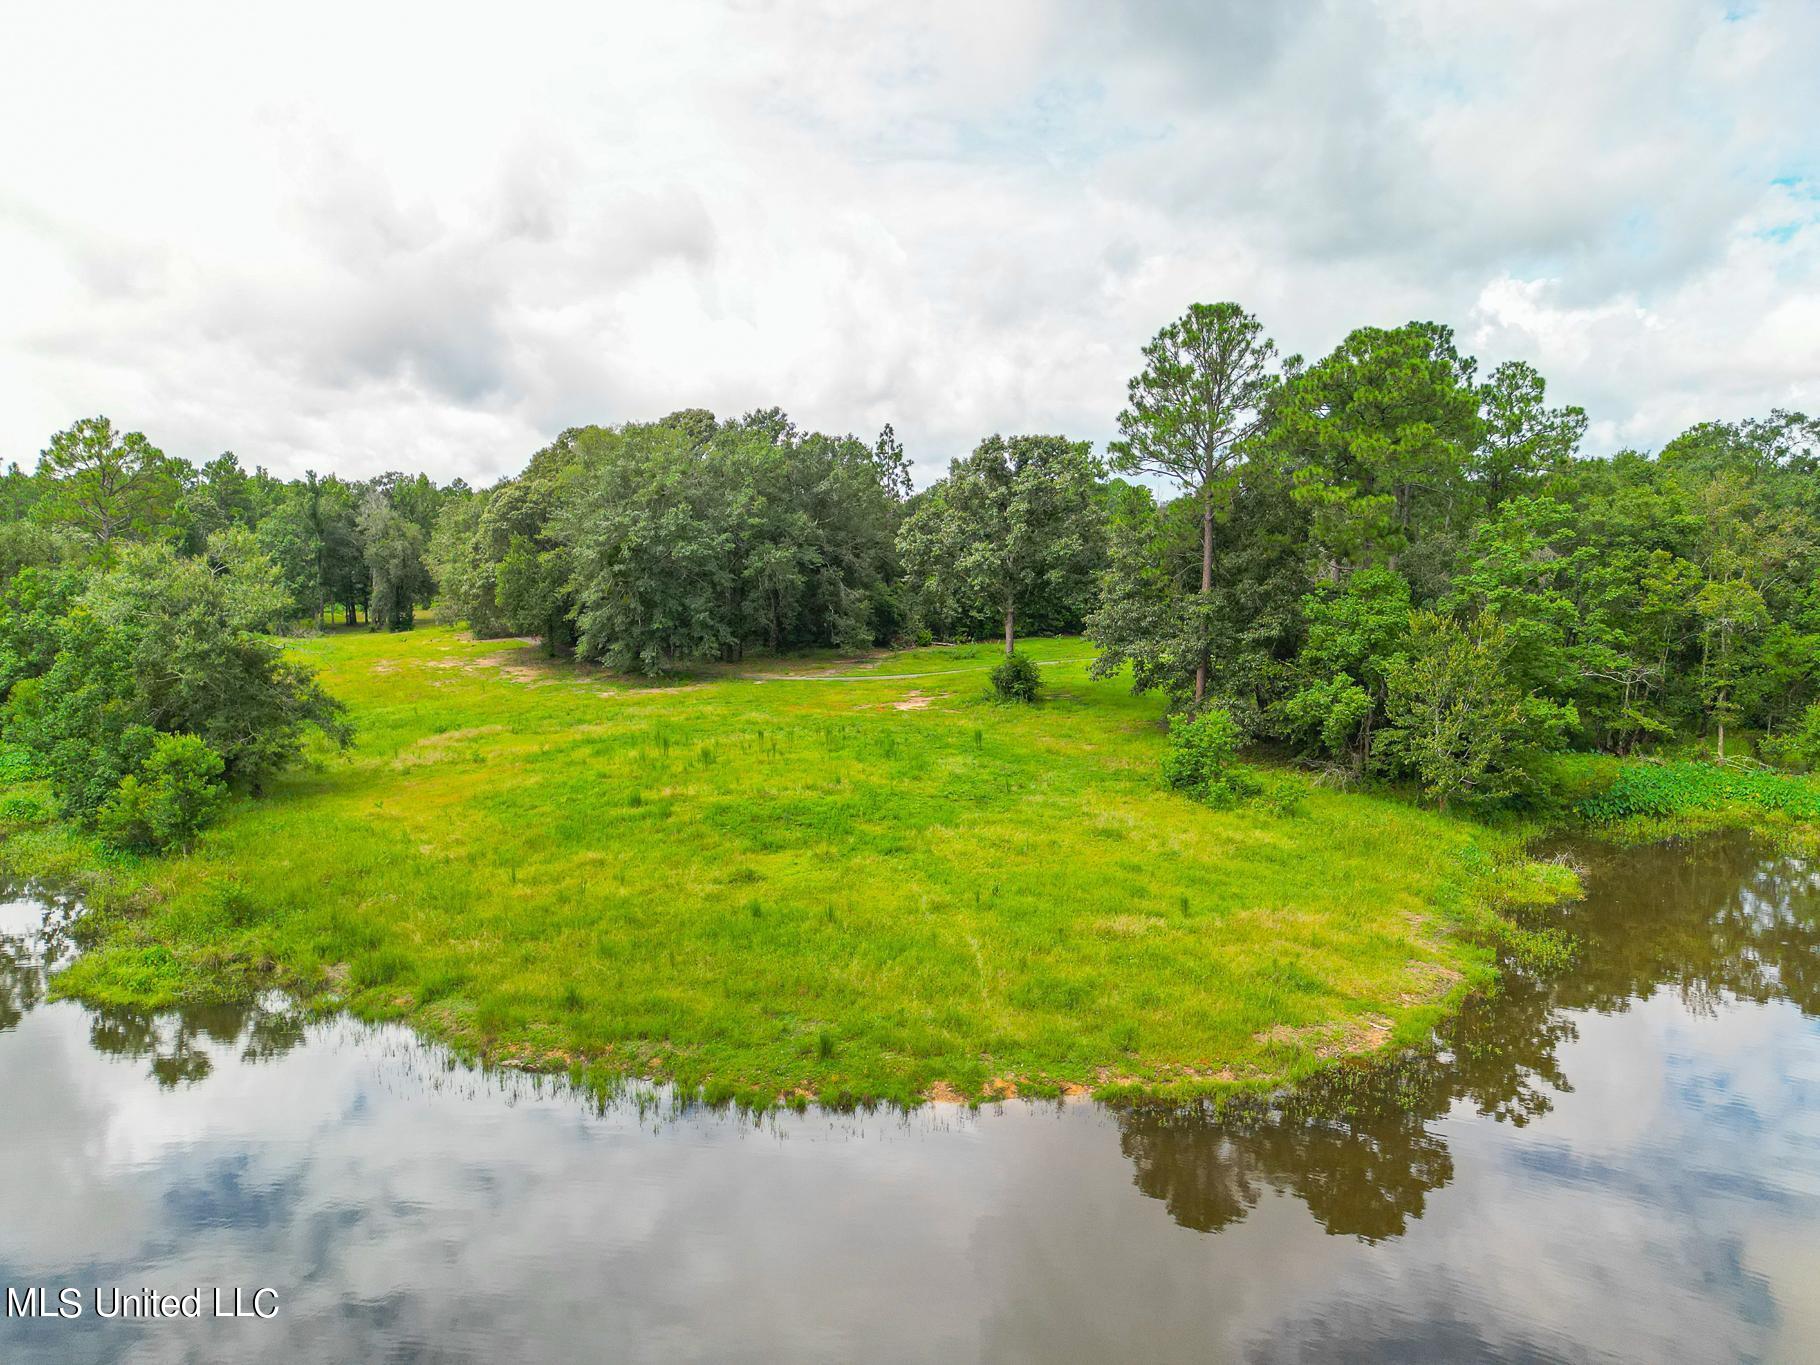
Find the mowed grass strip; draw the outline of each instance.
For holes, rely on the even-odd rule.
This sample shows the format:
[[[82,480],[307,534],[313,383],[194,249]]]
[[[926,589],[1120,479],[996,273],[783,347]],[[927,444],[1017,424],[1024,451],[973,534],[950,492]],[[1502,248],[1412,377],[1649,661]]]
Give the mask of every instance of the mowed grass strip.
[[[540,658],[535,648],[432,627],[401,635],[335,633],[295,645],[354,712],[359,745],[236,805],[190,855],[136,864],[144,913],[99,915],[97,945],[62,978],[62,989],[102,1001],[167,1004],[275,982],[370,1018],[398,1018],[490,1060],[570,1068],[604,1088],[634,1076],[668,1080],[712,1100],[865,1102],[1082,1089],[1179,1095],[1292,1080],[1333,1057],[1421,1036],[1453,997],[1491,972],[1491,951],[1465,927],[1484,924],[1493,900],[1545,886],[1501,836],[1391,800],[1303,785],[1298,811],[1208,810],[1162,788],[1160,704],[1086,675],[1090,649],[1078,639],[1025,642],[1045,667],[1046,699],[1032,708],[993,705],[985,690],[996,647],[935,648],[873,658],[764,661],[653,684]]]

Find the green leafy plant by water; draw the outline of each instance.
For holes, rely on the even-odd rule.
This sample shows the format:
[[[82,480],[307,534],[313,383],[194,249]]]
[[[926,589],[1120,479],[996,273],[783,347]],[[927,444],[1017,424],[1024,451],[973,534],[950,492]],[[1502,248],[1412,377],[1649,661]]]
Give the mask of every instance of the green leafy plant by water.
[[[1698,812],[1714,812],[1733,805],[1804,821],[1820,819],[1820,787],[1803,778],[1759,768],[1692,761],[1618,764],[1609,786],[1576,802],[1577,814],[1593,823],[1608,824],[1637,819],[1662,819]]]

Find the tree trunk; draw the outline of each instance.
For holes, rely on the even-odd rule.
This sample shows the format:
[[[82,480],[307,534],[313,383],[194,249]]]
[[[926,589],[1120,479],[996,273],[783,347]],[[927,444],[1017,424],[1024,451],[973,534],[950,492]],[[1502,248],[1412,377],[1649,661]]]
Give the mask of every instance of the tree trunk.
[[[1203,634],[1200,655],[1197,664],[1194,700],[1197,709],[1204,703],[1209,667],[1209,647],[1204,634],[1206,626],[1205,612],[1212,582],[1212,534],[1213,520],[1211,491],[1203,488],[1201,612],[1197,627]]]
[[[1005,607],[1004,622],[1004,641],[1005,655],[1010,656],[1014,651],[1014,626],[1015,608],[1013,603],[1008,602]]]

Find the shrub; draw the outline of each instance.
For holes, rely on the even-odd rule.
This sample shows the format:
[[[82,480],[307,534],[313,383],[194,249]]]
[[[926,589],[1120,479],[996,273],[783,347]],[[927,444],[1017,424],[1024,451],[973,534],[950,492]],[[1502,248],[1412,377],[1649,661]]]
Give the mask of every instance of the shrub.
[[[140,774],[157,734],[194,736],[221,758],[226,778],[257,793],[263,781],[301,759],[305,730],[315,728],[343,747],[352,738],[342,705],[324,693],[312,672],[269,638],[247,628],[247,618],[267,612],[271,598],[252,571],[259,556],[245,556],[217,574],[207,562],[177,556],[168,546],[133,546],[123,551],[115,569],[96,571],[43,628],[52,646],[36,654],[5,695],[7,741],[27,750],[58,799],[61,812],[92,825],[128,775]],[[0,599],[0,626],[15,609]]]
[[[1211,708],[1192,718],[1178,716],[1171,718],[1169,744],[1163,759],[1163,774],[1168,785],[1212,804],[1226,804],[1256,791],[1256,784],[1232,763],[1242,734],[1227,710]]]
[[[39,823],[50,819],[55,813],[47,799],[31,793],[10,793],[0,797],[0,827],[14,827]]]
[[[24,748],[0,742],[0,783],[9,785],[26,782],[40,775],[32,754]]]
[[[1387,667],[1386,725],[1375,744],[1374,762],[1390,774],[1415,776],[1443,811],[1454,798],[1489,804],[1533,795],[1539,786],[1535,774],[1543,755],[1563,748],[1566,734],[1578,721],[1574,708],[1519,690],[1509,666],[1515,643],[1504,625],[1488,613],[1464,624],[1442,614],[1422,611],[1411,614],[1408,647]]]
[[[1041,689],[1042,681],[1036,663],[1025,654],[1011,653],[991,671],[991,683],[997,698],[1002,701],[1033,702]]]
[[[143,851],[157,851],[188,844],[217,814],[226,791],[221,779],[225,764],[221,756],[194,735],[159,734],[152,739],[150,751],[137,770],[124,777],[97,814],[97,826],[104,839],[118,847]]]
[[[1760,747],[1765,759],[1780,766],[1809,773],[1820,767],[1820,701],[1808,706],[1791,728],[1765,738]]]

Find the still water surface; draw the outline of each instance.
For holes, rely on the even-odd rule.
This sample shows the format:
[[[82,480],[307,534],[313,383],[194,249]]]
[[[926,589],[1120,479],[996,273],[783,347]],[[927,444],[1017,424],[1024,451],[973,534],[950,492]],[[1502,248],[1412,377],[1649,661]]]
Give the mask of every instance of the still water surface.
[[[1517,980],[1448,1027],[1440,1055],[1243,1122],[1113,1114],[1090,1104],[750,1120],[598,1110],[558,1087],[458,1068],[401,1029],[298,1019],[275,1000],[251,1009],[147,1017],[43,1001],[45,977],[66,954],[56,908],[28,898],[0,906],[0,1286],[79,1286],[90,1306],[76,1322],[0,1320],[0,1361],[619,1360],[1820,1360],[1820,871],[1729,838],[1624,852],[1588,849],[1591,895],[1563,916],[1584,947],[1573,968],[1549,981]],[[275,1287],[280,1311],[273,1320],[112,1323],[92,1316],[95,1288]]]

